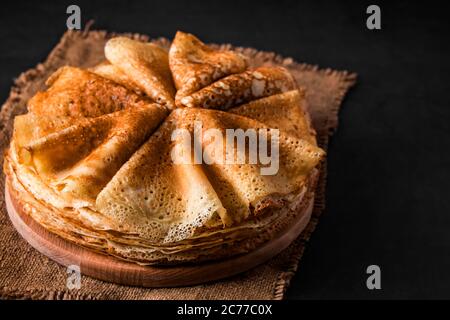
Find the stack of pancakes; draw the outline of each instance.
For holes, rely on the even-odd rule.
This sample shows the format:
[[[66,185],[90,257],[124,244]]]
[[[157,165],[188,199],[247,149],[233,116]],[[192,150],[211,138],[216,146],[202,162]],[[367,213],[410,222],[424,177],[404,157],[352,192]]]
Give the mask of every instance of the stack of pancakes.
[[[74,243],[139,264],[169,264],[221,259],[251,251],[277,236],[303,214],[314,196],[318,167],[325,154],[317,145],[314,131],[304,105],[304,91],[297,87],[294,79],[286,69],[277,67],[249,68],[247,58],[234,51],[217,50],[206,45],[192,35],[178,32],[168,51],[156,45],[120,37],[110,39],[105,46],[106,61],[88,70],[65,66],[56,71],[47,81],[48,89],[35,95],[28,103],[28,113],[15,118],[13,138],[4,163],[9,191],[19,207],[46,229]],[[223,133],[230,129],[266,131],[269,136],[273,129],[280,130],[277,138],[279,155],[276,175],[262,175],[260,170],[268,165],[259,161],[255,163],[193,162],[175,163],[172,152],[180,142],[172,134],[181,128],[195,137],[195,123],[201,123],[203,132],[212,129]],[[211,157],[208,138],[199,141],[204,156]],[[248,151],[236,148],[234,156],[241,154]]]

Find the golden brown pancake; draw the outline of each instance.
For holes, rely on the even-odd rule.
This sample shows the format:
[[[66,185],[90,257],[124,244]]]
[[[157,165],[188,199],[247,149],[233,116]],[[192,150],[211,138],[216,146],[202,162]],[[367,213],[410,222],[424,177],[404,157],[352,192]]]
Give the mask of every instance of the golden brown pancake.
[[[303,93],[286,69],[263,67],[248,71],[245,57],[232,51],[218,51],[207,46],[192,35],[178,32],[168,53],[155,45],[120,37],[109,40],[104,51],[108,61],[87,70],[71,67],[61,67],[47,80],[48,89],[35,95],[28,103],[28,113],[15,118],[13,137],[4,164],[8,187],[17,206],[48,230],[76,244],[129,261],[144,264],[196,263],[202,261],[220,259],[248,252],[271,240],[301,216],[313,197],[320,163],[326,154],[318,146],[306,109]],[[271,155],[278,151],[279,157],[268,160],[250,153],[253,133]],[[240,138],[225,135],[231,131],[248,134],[242,150],[234,143]],[[200,151],[202,161],[198,162],[194,150]],[[190,107],[174,109],[175,92],[177,105]],[[273,163],[277,169],[265,175]],[[231,162],[219,160],[231,155]],[[185,149],[192,145],[199,148]]]
[[[143,93],[136,82],[125,73],[121,69],[107,61],[103,61],[103,62],[97,65],[90,69],[92,72],[117,83],[125,87],[130,90],[142,95]]]
[[[154,44],[142,42],[123,37],[117,37],[108,41],[105,46],[105,55],[109,62],[118,68],[124,73],[144,92],[156,102],[165,105],[169,108],[173,108],[174,104],[175,89],[172,80],[168,59],[168,54],[166,50]]]
[[[233,51],[215,50],[206,45],[193,35],[179,31],[176,34],[169,51],[169,63],[177,90],[176,97],[176,102],[177,106],[182,106],[180,100],[186,96],[188,96],[206,86],[223,77],[236,73],[243,72],[246,68],[246,62],[243,56]]]
[[[180,101],[180,105],[187,107],[206,108],[212,108],[225,110],[231,107],[257,99],[264,97],[296,89],[297,86],[293,77],[286,69],[279,67],[261,67],[254,70],[249,70],[239,74],[235,74],[228,76],[213,83],[188,96],[183,97]]]
[[[130,107],[151,103],[147,98],[140,96],[120,85],[114,82],[88,71],[73,67],[62,67],[55,72],[47,81],[48,89],[43,92],[39,92],[32,98],[28,101],[28,108],[29,112],[42,116],[55,117],[94,117],[121,110],[125,107]]]
[[[281,129],[287,134],[306,140],[312,144],[316,145],[316,132],[312,127],[310,117],[306,110],[305,102],[304,98],[305,94],[303,90],[294,90],[255,100],[243,105],[229,109],[229,112],[248,117],[259,121],[266,124],[271,128]]]

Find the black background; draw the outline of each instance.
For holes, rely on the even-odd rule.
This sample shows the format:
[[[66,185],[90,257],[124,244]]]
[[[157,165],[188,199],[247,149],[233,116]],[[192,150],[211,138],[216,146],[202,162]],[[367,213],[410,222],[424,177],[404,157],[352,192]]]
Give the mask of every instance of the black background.
[[[14,77],[43,60],[65,30],[67,5],[74,4],[81,6],[83,24],[90,19],[95,19],[94,28],[120,32],[140,32],[154,37],[163,36],[172,38],[177,29],[193,33],[206,42],[228,43],[276,52],[303,62],[339,69],[345,69],[359,73],[358,84],[348,95],[340,115],[340,127],[331,142],[328,154],[329,166],[327,193],[327,208],[305,252],[288,293],[288,298],[316,299],[345,298],[450,298],[450,151],[450,80],[450,63],[449,18],[445,3],[425,1],[415,4],[405,1],[359,1],[211,1],[46,1],[12,1],[0,6],[0,101],[6,100]],[[369,31],[366,27],[366,9],[369,4],[380,4],[382,15],[382,30]],[[369,291],[366,287],[366,267],[372,264],[380,265],[382,273],[382,290]]]

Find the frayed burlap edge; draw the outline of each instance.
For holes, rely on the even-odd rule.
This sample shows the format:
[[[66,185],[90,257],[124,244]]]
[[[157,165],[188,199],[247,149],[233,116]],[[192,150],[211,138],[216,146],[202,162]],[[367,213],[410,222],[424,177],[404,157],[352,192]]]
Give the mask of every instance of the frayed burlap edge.
[[[0,299],[5,299],[28,300],[99,300],[91,295],[71,292],[67,290],[51,290],[29,289],[24,291],[5,287],[0,288]]]
[[[81,32],[73,31],[67,31],[46,59],[44,63],[40,63],[34,68],[22,73],[14,82],[7,100],[0,110],[0,154],[3,159],[3,153],[8,143],[11,130],[6,124],[12,125],[10,119],[16,116],[14,106],[23,90],[35,79],[43,75],[45,71],[49,71],[63,59],[63,51],[68,40],[73,41],[73,38],[90,36],[99,39],[107,39],[119,34],[105,31],[91,31],[87,29]],[[272,52],[260,51],[252,48],[236,47],[229,45],[219,45],[223,48],[233,49],[252,56],[261,57],[265,60],[286,66],[293,66],[300,71],[311,71],[337,77],[341,79],[339,91],[330,109],[330,113],[325,127],[318,131],[318,144],[326,150],[329,138],[338,127],[338,112],[346,93],[356,82],[356,74],[345,71],[337,71],[330,69],[319,69],[319,66],[296,62],[291,58],[287,58]],[[325,207],[326,162],[322,164],[319,182],[317,187],[312,217],[304,232],[295,242],[294,249],[289,258],[284,271],[280,272],[274,284],[272,299],[277,300],[283,299],[290,283],[298,268],[299,261],[304,251],[305,246],[318,223],[321,214]],[[66,290],[52,290],[48,291],[36,289],[21,290],[7,287],[0,287],[0,299],[42,299],[63,300],[67,299],[76,300],[93,300],[98,298],[91,295],[79,293],[73,293]],[[136,33],[120,34],[120,35],[143,41],[149,41],[149,36]],[[170,41],[164,38],[152,40],[165,47],[170,46]],[[4,178],[3,173],[0,182],[0,189],[4,190]],[[1,204],[5,199],[0,199]]]

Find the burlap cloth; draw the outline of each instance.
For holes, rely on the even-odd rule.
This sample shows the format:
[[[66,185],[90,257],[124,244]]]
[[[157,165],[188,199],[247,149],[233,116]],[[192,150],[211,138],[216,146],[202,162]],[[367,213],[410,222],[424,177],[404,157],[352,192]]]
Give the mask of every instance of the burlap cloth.
[[[81,282],[81,289],[68,290],[66,286],[67,276],[66,269],[41,254],[25,242],[15,230],[10,222],[6,212],[4,200],[4,176],[2,172],[0,187],[0,201],[1,205],[0,222],[0,297],[5,298],[40,299],[282,299],[291,279],[296,271],[306,243],[318,222],[319,217],[324,208],[324,195],[326,172],[326,163],[323,168],[316,196],[312,219],[303,233],[290,247],[269,262],[243,274],[218,282],[190,287],[154,289],[122,286],[104,282],[83,276]],[[14,116],[25,113],[27,100],[39,90],[44,89],[44,83],[48,76],[59,67],[65,64],[82,67],[90,67],[104,59],[103,50],[105,41],[114,34],[101,31],[92,31],[76,32],[71,31],[64,34],[58,45],[53,49],[45,62],[21,74],[15,82],[8,99],[2,107],[0,115],[0,159],[3,159],[3,151],[7,148],[12,131]],[[299,85],[306,88],[308,108],[313,120],[313,124],[318,133],[318,140],[321,147],[326,149],[329,137],[338,125],[337,113],[346,92],[355,83],[356,75],[344,71],[320,70],[315,66],[296,63],[290,58],[284,58],[272,53],[259,51],[249,48],[235,48],[252,58],[253,65],[272,64],[282,65],[290,70],[297,80]],[[164,46],[170,45],[167,39],[153,40]],[[134,38],[148,40],[146,36],[135,34],[128,34]]]

